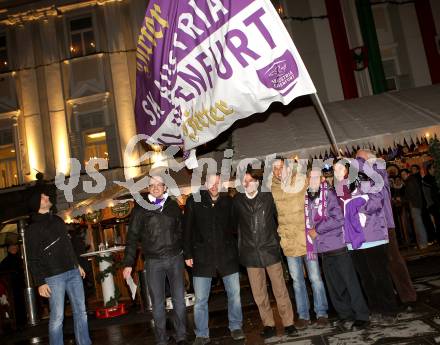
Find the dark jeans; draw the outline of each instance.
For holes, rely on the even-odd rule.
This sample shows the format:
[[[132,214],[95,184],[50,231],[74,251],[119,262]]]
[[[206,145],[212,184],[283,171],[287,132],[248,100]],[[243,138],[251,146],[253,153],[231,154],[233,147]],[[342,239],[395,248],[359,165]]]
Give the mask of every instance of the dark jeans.
[[[327,283],[328,292],[334,307],[340,319],[345,320],[358,320],[369,321],[369,311],[362,292],[350,254],[346,251],[342,251],[335,254],[328,254],[324,253],[321,255],[324,275]]]
[[[388,250],[388,245],[384,244],[372,248],[355,250],[351,251],[351,254],[355,268],[360,277],[362,287],[367,298],[370,311],[390,315],[395,315],[398,311],[396,299],[394,292],[393,285],[389,271]]]
[[[400,253],[399,248],[396,237],[395,229],[388,229],[389,237],[388,253],[389,263],[389,270],[391,277],[400,299],[402,303],[415,302],[417,299],[417,295],[412,283],[407,267],[405,260],[402,257]]]
[[[145,264],[147,276],[147,282],[152,304],[152,311],[155,324],[155,331],[156,341],[158,345],[166,345],[168,341],[168,337],[166,331],[165,288],[166,277],[168,278],[173,305],[174,315],[173,321],[176,334],[176,342],[186,339],[186,312],[184,282],[184,264],[182,255],[178,255],[174,257],[161,259],[146,259]]]

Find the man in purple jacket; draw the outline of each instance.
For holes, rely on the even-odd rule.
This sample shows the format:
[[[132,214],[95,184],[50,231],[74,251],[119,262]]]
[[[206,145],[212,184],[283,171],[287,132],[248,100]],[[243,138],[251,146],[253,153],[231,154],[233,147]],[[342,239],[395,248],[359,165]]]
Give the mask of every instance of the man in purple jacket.
[[[349,253],[344,239],[344,215],[335,191],[321,176],[321,170],[311,170],[310,182],[306,197],[306,221],[307,233],[314,241],[315,251],[321,255],[324,275],[326,279],[329,294],[333,305],[338,313],[339,323],[344,329],[361,329],[367,327],[369,323],[369,311],[363,296],[359,282]]]
[[[370,320],[385,323],[394,323],[398,309],[392,281],[389,272],[388,245],[389,241],[388,232],[388,226],[386,216],[386,188],[382,188],[379,192],[373,192],[374,182],[368,177],[372,177],[373,168],[362,158],[357,158],[360,180],[364,179],[352,193],[352,198],[344,201],[345,229],[349,229],[350,227],[357,228],[360,222],[364,239],[358,243],[353,241],[347,244],[348,248],[351,252],[352,257],[356,270],[360,277],[362,286],[367,297],[369,307],[373,314]],[[366,200],[356,205],[356,211],[352,212],[349,218],[347,210],[351,210],[350,203],[354,201],[358,201],[361,199]]]

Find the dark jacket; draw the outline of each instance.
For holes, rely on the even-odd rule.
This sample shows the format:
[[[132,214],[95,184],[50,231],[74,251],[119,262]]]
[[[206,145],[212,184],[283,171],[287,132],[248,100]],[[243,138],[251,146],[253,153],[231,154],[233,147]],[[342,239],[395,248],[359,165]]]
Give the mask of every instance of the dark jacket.
[[[185,214],[184,243],[184,249],[185,259],[193,259],[193,275],[201,277],[212,277],[216,276],[217,272],[222,276],[226,276],[238,272],[239,268],[237,245],[237,241],[233,233],[232,214],[232,200],[229,196],[221,194],[215,204],[207,191],[201,191],[201,198],[200,202],[195,202],[193,196],[189,197],[186,203]]]
[[[424,194],[427,204],[427,208],[429,208],[433,206],[437,207],[440,203],[440,198],[439,189],[437,185],[435,177],[431,175],[429,173],[423,177],[423,188]]]
[[[143,253],[146,258],[169,258],[178,255],[182,253],[182,232],[181,211],[176,201],[168,196],[163,206],[162,210],[147,210],[137,204],[133,210],[129,224],[124,259],[124,266],[132,266],[135,262],[136,257],[137,243],[141,241]]]
[[[25,233],[29,266],[36,286],[45,285],[45,278],[60,274],[78,267],[78,262],[71,243],[64,221],[59,217],[49,212],[45,214],[34,214],[31,219],[32,222]]]
[[[234,213],[238,234],[239,257],[242,265],[246,267],[258,267],[262,268],[272,265],[281,261],[279,238],[277,231],[277,216],[275,203],[271,192],[258,192],[254,199],[250,199],[243,193],[237,194],[234,199]]]
[[[405,198],[409,203],[411,208],[416,208],[421,209],[425,207],[425,202],[422,187],[422,179],[419,173],[414,175],[410,175],[405,182]]]

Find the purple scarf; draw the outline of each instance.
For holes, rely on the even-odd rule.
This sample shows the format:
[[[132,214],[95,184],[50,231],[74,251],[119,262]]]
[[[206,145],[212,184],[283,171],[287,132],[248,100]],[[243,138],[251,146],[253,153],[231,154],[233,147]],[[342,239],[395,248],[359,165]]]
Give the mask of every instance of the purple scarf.
[[[311,220],[310,222],[309,207],[309,202],[310,202],[308,194],[306,192],[305,199],[305,228],[306,244],[307,258],[310,260],[316,260],[317,258],[314,248],[314,244],[313,241],[309,235],[309,231],[313,228]],[[322,208],[320,215],[319,209],[314,218],[313,224],[318,221],[327,219],[326,213],[327,209],[327,201],[328,187],[327,182],[323,182],[320,187],[320,191],[319,198],[321,198],[321,202]]]

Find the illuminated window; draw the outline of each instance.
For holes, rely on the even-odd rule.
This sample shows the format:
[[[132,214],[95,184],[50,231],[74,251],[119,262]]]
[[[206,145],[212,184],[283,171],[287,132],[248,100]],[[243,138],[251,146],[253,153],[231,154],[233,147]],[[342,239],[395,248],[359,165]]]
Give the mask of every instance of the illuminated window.
[[[95,37],[93,29],[93,24],[92,17],[83,17],[70,20],[70,45],[69,49],[72,57],[77,57],[92,54],[96,52],[96,44]]]
[[[4,188],[9,187],[14,185],[18,185],[18,177],[16,157],[15,147],[14,145],[12,128],[8,128],[4,129],[0,129],[0,188]]]
[[[5,35],[0,35],[0,71],[3,72],[9,70],[8,56],[7,51],[7,40]]]
[[[109,159],[107,142],[106,139],[106,131],[100,131],[98,132],[93,132],[85,133],[84,161],[85,165],[91,158],[100,158]]]

